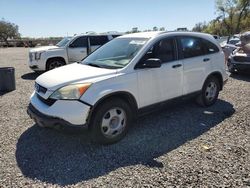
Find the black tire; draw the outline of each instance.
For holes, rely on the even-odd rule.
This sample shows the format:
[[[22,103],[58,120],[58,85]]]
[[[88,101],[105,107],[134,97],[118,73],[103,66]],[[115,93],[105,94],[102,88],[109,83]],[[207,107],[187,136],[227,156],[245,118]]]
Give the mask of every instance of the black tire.
[[[58,58],[54,58],[49,60],[48,60],[46,64],[46,71],[52,70],[52,69],[60,67],[64,65],[65,65],[65,61],[61,60],[63,59]]]
[[[204,107],[207,107],[212,105],[217,101],[220,89],[221,85],[220,87],[219,81],[216,77],[212,76],[205,81],[205,82],[202,89],[201,93],[197,98],[196,102],[200,105]],[[216,86],[216,88],[213,94],[215,95],[210,96],[210,93],[207,92],[207,89],[211,87],[212,87],[211,83],[212,84]]]
[[[232,66],[228,65],[228,71],[232,74],[236,73],[235,72],[235,70]]]
[[[92,140],[93,142],[101,144],[112,144],[117,142],[121,140],[126,134],[132,121],[132,116],[131,109],[128,103],[127,103],[123,100],[118,98],[114,98],[114,99],[107,100],[102,103],[95,109],[93,113],[93,117],[91,119],[90,128]],[[107,136],[104,132],[105,132],[103,125],[103,121],[108,114],[110,110],[116,109],[116,108],[122,110],[125,115],[126,116],[124,120],[117,120],[123,122],[123,128],[119,131],[122,131],[120,133],[111,137]],[[109,124],[110,124],[112,120],[111,119]],[[110,119],[106,120],[109,121],[109,120]]]

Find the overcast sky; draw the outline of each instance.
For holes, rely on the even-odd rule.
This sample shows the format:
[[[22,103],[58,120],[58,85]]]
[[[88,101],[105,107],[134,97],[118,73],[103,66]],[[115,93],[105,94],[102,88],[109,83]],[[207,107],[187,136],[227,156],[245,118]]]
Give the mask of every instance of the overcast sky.
[[[138,27],[140,30],[151,29],[155,26],[160,27],[164,27],[168,30],[174,30],[179,27],[186,27],[190,30],[197,22],[208,21],[216,17],[215,14],[215,4],[214,0],[128,0],[72,0],[68,1],[64,0],[0,0],[0,18],[16,23],[22,36],[37,37],[60,36],[64,36],[82,33],[89,31],[103,32],[110,31],[115,31],[124,32],[129,30],[133,27]]]

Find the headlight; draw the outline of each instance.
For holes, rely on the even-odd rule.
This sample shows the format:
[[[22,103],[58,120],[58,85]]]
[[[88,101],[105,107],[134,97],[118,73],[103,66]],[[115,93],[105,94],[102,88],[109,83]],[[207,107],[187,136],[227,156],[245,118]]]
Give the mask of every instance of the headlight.
[[[69,85],[61,88],[55,91],[50,97],[51,99],[55,99],[60,100],[58,99],[71,100],[76,100],[80,98],[86,91],[91,85],[91,83],[85,83],[83,84],[79,84]]]
[[[39,60],[41,57],[42,53],[44,53],[44,51],[40,52],[35,52],[35,60]]]

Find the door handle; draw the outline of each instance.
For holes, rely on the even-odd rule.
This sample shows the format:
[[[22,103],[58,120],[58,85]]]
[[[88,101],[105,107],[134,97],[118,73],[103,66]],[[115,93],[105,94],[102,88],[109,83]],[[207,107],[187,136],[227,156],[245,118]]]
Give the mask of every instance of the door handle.
[[[210,58],[204,58],[203,61],[206,62],[210,61]]]
[[[172,68],[177,68],[182,66],[182,64],[175,64],[177,65],[173,65]]]

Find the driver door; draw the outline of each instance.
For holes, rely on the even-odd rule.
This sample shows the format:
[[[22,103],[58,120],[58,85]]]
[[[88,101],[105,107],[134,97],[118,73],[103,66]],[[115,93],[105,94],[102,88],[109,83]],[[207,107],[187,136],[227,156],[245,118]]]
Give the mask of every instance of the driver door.
[[[138,69],[137,75],[138,79],[138,90],[140,103],[140,107],[145,107],[150,105],[168,100],[182,95],[183,70],[182,61],[177,59],[177,48],[175,38],[167,38],[158,42],[153,46],[152,50],[148,51],[142,59],[140,63],[141,63],[147,59],[156,58],[161,60],[162,64],[160,68],[148,68]]]
[[[88,37],[86,36],[82,36],[77,38],[69,45],[68,50],[68,58],[70,63],[80,61],[85,57],[87,56],[88,52]]]

